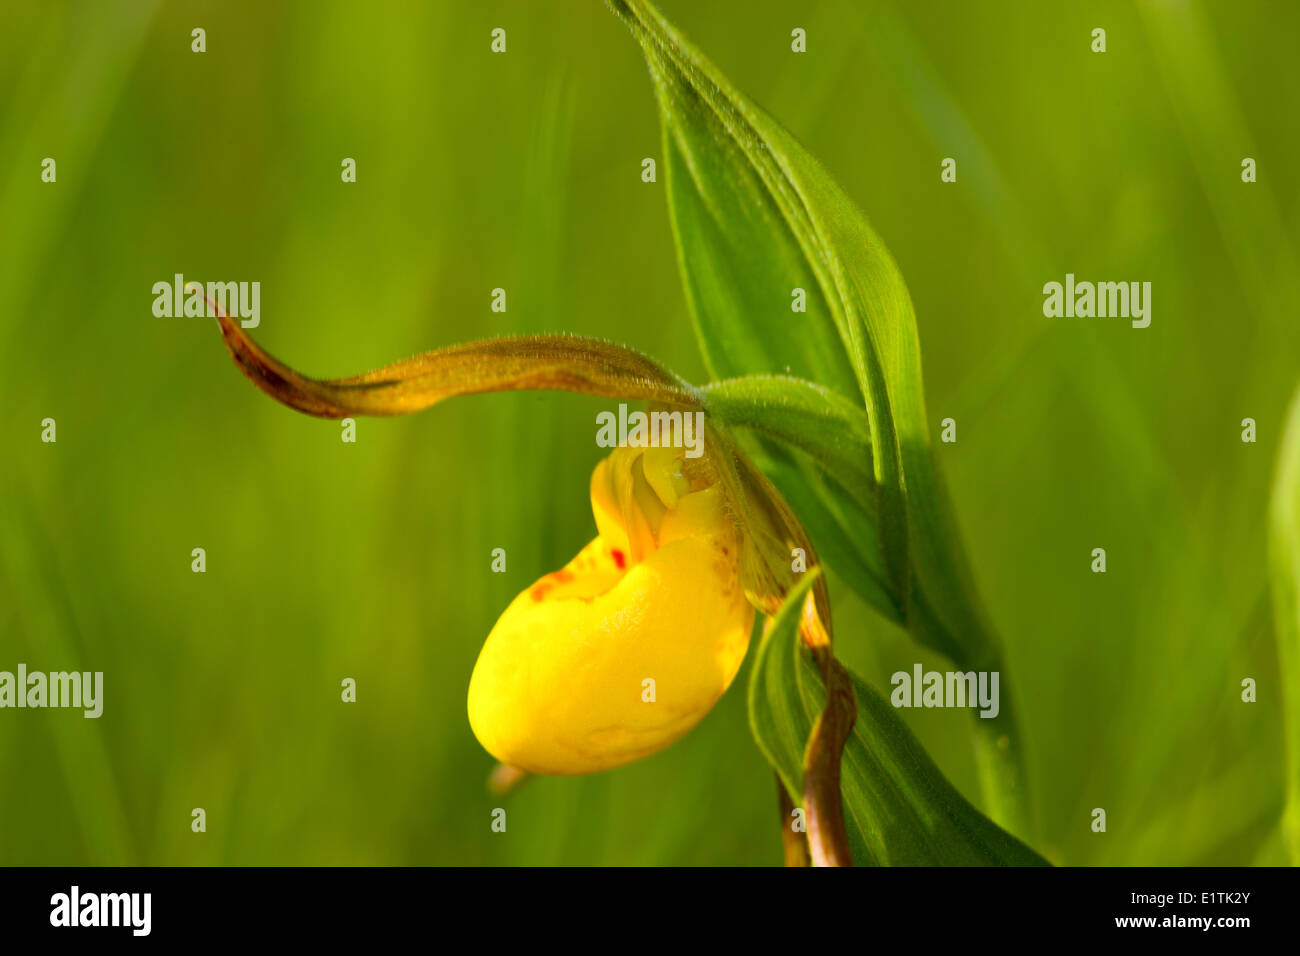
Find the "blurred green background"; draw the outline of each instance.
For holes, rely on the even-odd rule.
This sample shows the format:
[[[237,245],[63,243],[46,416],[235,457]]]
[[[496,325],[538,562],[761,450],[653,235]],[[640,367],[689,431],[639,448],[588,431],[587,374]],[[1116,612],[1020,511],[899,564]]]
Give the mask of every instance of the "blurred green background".
[[[601,2],[4,2],[0,55],[0,669],[103,670],[104,717],[54,710],[0,711],[0,863],[19,864],[779,864],[775,781],[747,732],[742,677],[695,733],[653,759],[592,778],[535,780],[503,802],[485,791],[491,760],[469,732],[464,695],[479,645],[508,600],[595,535],[587,495],[598,401],[547,393],[464,398],[411,418],[359,421],[356,445],[341,443],[339,424],[300,416],[260,395],[232,366],[211,320],[153,317],[151,284],[173,277],[262,282],[260,342],[309,374],[349,375],[431,347],[494,334],[567,330],[637,346],[695,382],[703,376],[676,269],[662,185],[641,182],[640,159],[660,154],[657,112],[640,50]],[[917,308],[931,425],[955,417],[959,443],[939,446],[981,588],[1007,644],[1038,816],[1036,847],[1055,862],[1075,864],[1280,864],[1281,778],[1277,665],[1265,589],[1264,508],[1285,404],[1300,373],[1297,259],[1300,7],[1274,3],[807,2],[662,0],[661,8],[744,90],[798,135],[858,201],[899,262]],[[946,670],[832,582],[841,655],[880,689],[915,661]],[[1152,324],[1043,318],[1042,283],[1077,278],[1153,282]],[[975,801],[968,714],[902,711],[945,773]],[[1089,573],[1091,548],[1107,548],[1109,573]],[[1240,702],[1241,678],[1258,680],[1259,703]],[[1240,442],[1241,418],[1258,420],[1258,444]],[[507,29],[508,53],[489,52],[491,28]],[[944,156],[958,159],[958,183],[939,182]],[[1108,53],[1090,53],[1090,30],[1108,30]],[[1259,161],[1259,183],[1240,182],[1244,156]],[[358,680],[358,703],[339,702],[342,678]],[[57,419],[58,444],[40,443],[42,418]],[[488,573],[495,547],[507,549],[508,574]],[[789,52],[793,27],[807,29],[808,53]],[[1091,808],[1107,809],[1108,833],[1091,833]],[[490,832],[494,806],[508,808],[508,832]],[[358,182],[340,183],[342,158],[357,159]],[[207,809],[208,832],[191,833],[191,808]],[[508,313],[488,309],[494,287],[508,290]],[[39,181],[45,156],[57,159],[57,184]],[[190,572],[194,547],[207,549],[207,573]],[[190,30],[202,26],[208,52],[192,54]]]

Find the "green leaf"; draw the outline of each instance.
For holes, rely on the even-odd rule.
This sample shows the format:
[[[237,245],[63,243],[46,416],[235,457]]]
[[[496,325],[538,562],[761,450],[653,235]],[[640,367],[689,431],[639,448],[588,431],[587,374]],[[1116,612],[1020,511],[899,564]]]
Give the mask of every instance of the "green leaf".
[[[855,863],[889,865],[1048,865],[1038,854],[984,816],[951,786],[898,716],[892,706],[856,675],[851,675],[859,710],[842,759],[842,790],[846,823]],[[747,692],[752,733],[796,804],[801,803],[803,758],[806,744],[827,697],[819,671],[798,633],[804,600],[817,575],[811,571],[792,592],[778,614],[773,618],[757,650]]]
[[[786,499],[805,527],[820,558],[865,600],[890,621],[900,626],[905,623],[905,609],[898,604],[885,573],[874,500],[857,498],[820,468],[773,442],[765,442],[750,456],[760,461],[763,471]]]
[[[1300,390],[1292,402],[1280,450],[1270,508],[1269,558],[1280,675],[1283,685],[1284,729],[1287,765],[1286,774],[1286,801],[1282,821],[1282,828],[1292,863],[1300,866]]]
[[[870,431],[874,474],[883,500],[879,520],[893,592],[904,596],[909,582],[906,519],[901,499],[902,469],[884,361],[911,369],[919,398],[919,366],[910,301],[886,250],[819,165],[772,119],[745,98],[651,5],[641,0],[611,0],[642,46],[657,92],[663,131],[662,165],[685,290],[707,366],[716,379],[758,374],[788,374],[815,382],[871,410]],[[794,289],[807,293],[807,312],[791,311]],[[854,245],[854,262],[845,262],[840,252],[846,240]]]
[[[818,384],[785,376],[751,376],[712,383],[701,389],[708,411],[728,426],[749,428],[806,452],[845,487],[862,497],[874,497],[876,490],[872,468],[869,423],[866,415],[860,407]]]
[[[911,300],[898,267],[863,215],[823,168],[779,123],[741,93],[646,0],[609,0],[641,45],[653,80],[661,115],[664,177],[683,281],[705,360],[716,378],[787,374],[810,380],[845,399],[865,403],[874,494],[836,481],[856,496],[856,512],[835,501],[835,489],[803,468],[782,468],[780,490],[821,524],[814,532],[835,567],[883,615],[903,622],[914,639],[949,657],[964,670],[1005,670],[999,641],[981,606],[944,483],[935,465],[924,403],[917,329]],[[988,806],[1000,821],[1022,833],[1029,832],[1019,733],[1011,705],[994,721],[976,721],[976,752]],[[772,442],[799,444],[777,421],[778,439],[766,438],[759,466],[773,468]],[[791,289],[807,292],[807,312],[790,312]],[[869,528],[844,523],[866,514]],[[855,537],[872,541],[867,549],[851,547]]]
[[[710,416],[729,429],[746,429],[757,437],[749,451],[804,522],[818,551],[863,598],[896,623],[903,623],[905,615],[889,580],[878,530],[879,497],[872,468],[869,421],[862,407],[815,383],[784,376],[748,376],[712,383],[699,390]]]
[[[890,599],[878,608],[891,617],[901,606],[914,637],[968,667],[997,659],[996,641],[979,608],[944,489],[935,470],[923,396],[918,335],[910,296],[894,260],[862,214],[822,166],[778,122],[742,94],[646,0],[610,0],[643,48],[657,94],[663,133],[663,169],[684,286],[706,362],[716,378],[789,373],[822,386],[827,393],[865,405],[873,491],[840,480],[851,491],[878,499],[861,505],[875,520]],[[824,490],[807,481],[790,497],[826,499]],[[791,289],[807,292],[808,312],[791,312]],[[860,529],[843,528],[844,535],[861,534]]]

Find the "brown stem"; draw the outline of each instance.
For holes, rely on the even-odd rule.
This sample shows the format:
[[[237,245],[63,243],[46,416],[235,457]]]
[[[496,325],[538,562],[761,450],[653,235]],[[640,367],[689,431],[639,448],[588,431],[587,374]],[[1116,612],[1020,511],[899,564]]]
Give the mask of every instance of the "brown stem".
[[[783,782],[778,774],[776,778],[782,824],[782,835],[785,867],[808,867],[810,862],[806,833],[794,829],[794,805]]]
[[[814,596],[810,594],[805,603],[800,632],[820,671],[827,693],[826,705],[815,723],[805,751],[803,773],[803,789],[811,859],[814,866],[853,866],[844,817],[841,786],[841,765],[843,752],[857,715],[856,699],[850,676],[833,654],[830,635]]]

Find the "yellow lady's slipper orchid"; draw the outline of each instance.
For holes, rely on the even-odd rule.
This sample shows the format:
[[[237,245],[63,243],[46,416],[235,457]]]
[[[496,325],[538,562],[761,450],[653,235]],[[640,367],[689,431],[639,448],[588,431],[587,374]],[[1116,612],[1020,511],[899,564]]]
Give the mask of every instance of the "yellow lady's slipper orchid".
[[[598,465],[591,479],[591,500],[599,535],[564,568],[546,576],[518,596],[504,612],[484,643],[469,685],[468,712],[472,729],[484,748],[505,764],[541,774],[584,774],[618,767],[660,750],[684,735],[702,719],[734,679],[747,650],[754,614],[739,581],[740,533],[723,505],[722,490],[701,472],[686,477],[681,449],[621,447]]]
[[[512,787],[525,772],[579,774],[614,768],[667,747],[698,723],[732,682],[746,653],[756,609],[770,618],[781,611],[797,580],[788,556],[802,551],[811,572],[818,564],[808,536],[775,488],[722,431],[709,427],[704,456],[687,460],[683,449],[619,448],[595,469],[590,494],[599,535],[563,569],[541,579],[509,605],[485,643],[470,682],[467,708],[474,733],[501,762],[492,786]],[[259,389],[290,408],[322,418],[411,414],[455,396],[506,390],[551,389],[650,402],[663,408],[702,411],[702,393],[638,353],[601,340],[568,335],[502,338],[449,346],[344,379],[317,379],[304,375],[267,353],[209,296],[206,303],[237,366]],[[839,759],[856,714],[853,686],[830,652],[829,605],[820,575],[803,605],[800,631],[828,686],[828,703],[807,746],[803,787],[812,862],[850,862],[839,787]]]

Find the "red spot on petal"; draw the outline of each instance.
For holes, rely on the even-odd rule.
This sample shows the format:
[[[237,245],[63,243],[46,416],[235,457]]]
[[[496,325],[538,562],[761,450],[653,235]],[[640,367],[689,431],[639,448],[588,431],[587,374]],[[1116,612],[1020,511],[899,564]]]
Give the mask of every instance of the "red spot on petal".
[[[623,570],[626,566],[626,558],[622,551],[617,549],[611,549],[611,555],[618,568]]]
[[[566,584],[574,580],[576,576],[573,572],[566,568],[548,574],[534,585],[530,592],[530,598],[535,602],[540,602],[546,598],[549,593],[559,585]]]

